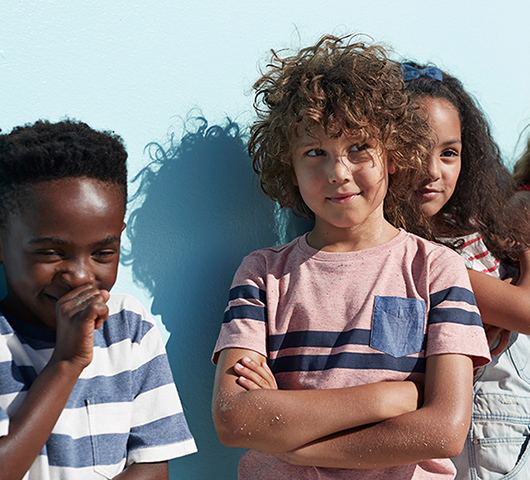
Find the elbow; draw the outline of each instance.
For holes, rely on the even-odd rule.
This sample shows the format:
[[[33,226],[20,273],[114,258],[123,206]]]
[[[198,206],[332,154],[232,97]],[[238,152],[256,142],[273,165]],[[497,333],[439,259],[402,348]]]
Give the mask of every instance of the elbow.
[[[243,430],[243,425],[239,426],[235,415],[229,410],[225,410],[214,407],[212,414],[215,429],[219,440],[224,446],[231,447],[240,447],[240,434]]]
[[[452,422],[447,422],[440,433],[440,436],[435,440],[436,450],[436,458],[450,458],[458,456],[463,450],[467,436],[469,427],[469,421],[454,421]]]

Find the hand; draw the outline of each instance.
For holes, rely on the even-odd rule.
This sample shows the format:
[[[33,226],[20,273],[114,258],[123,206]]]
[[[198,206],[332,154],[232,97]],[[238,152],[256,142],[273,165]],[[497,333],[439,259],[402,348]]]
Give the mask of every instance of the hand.
[[[56,361],[65,360],[83,369],[91,363],[93,355],[94,330],[99,329],[109,315],[109,310],[106,304],[110,297],[109,291],[101,290],[90,284],[86,284],[69,292],[58,300],[56,307],[57,333],[56,346],[52,358]]]
[[[511,337],[512,332],[508,330],[490,325],[485,324],[484,327],[486,334],[487,339],[490,349],[497,339],[498,337],[499,341],[495,348],[493,348],[490,352],[492,356],[496,356],[501,354],[508,347]]]
[[[246,356],[234,365],[234,370],[238,376],[239,374],[238,383],[247,390],[268,389],[278,390],[277,383],[273,374],[265,360],[259,364],[253,360]]]

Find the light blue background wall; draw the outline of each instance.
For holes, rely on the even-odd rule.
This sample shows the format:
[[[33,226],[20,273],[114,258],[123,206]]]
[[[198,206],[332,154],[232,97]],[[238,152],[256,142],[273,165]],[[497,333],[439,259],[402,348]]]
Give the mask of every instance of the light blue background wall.
[[[252,119],[251,87],[258,75],[257,65],[265,63],[270,48],[297,47],[314,43],[324,33],[362,32],[390,45],[405,58],[434,62],[459,77],[480,101],[491,120],[493,131],[510,166],[515,156],[518,134],[530,120],[530,38],[528,34],[530,3],[521,1],[406,1],[228,1],[181,2],[162,0],[47,0],[8,1],[0,5],[0,128],[7,133],[14,126],[44,118],[54,121],[67,117],[83,120],[95,128],[114,130],[124,138],[130,157],[131,179],[155,157],[159,160],[150,175],[132,185],[131,192],[140,186],[142,195],[129,207],[129,225],[136,226],[124,240],[124,261],[115,290],[133,293],[149,306],[164,328],[169,356],[188,418],[201,452],[171,463],[171,479],[233,479],[239,451],[223,448],[215,438],[209,408],[214,369],[209,360],[220,322],[230,280],[242,256],[255,248],[282,241],[305,227],[293,224],[291,217],[275,215],[274,207],[253,187],[248,159],[235,137],[238,126],[242,132]],[[199,122],[189,120],[200,113],[214,129],[198,133]],[[162,150],[155,146],[143,151],[151,141],[163,145]],[[186,126],[191,134],[179,145]],[[227,128],[226,117],[236,123]]]

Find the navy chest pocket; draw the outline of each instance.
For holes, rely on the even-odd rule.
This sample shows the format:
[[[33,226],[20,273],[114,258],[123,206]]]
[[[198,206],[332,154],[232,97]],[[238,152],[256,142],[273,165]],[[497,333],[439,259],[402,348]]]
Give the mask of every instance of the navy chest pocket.
[[[421,352],[423,348],[425,323],[425,314],[426,306],[424,300],[396,297],[375,296],[370,343],[371,347],[386,353],[396,358]]]

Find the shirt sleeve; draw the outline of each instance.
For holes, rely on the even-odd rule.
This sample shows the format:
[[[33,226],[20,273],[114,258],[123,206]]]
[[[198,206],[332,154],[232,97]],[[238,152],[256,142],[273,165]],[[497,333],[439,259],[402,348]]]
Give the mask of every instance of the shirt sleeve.
[[[9,417],[3,408],[0,407],[0,437],[5,436],[9,433]]]
[[[485,333],[464,262],[455,252],[442,247],[441,251],[432,256],[430,261],[429,282],[429,305],[426,356],[442,354],[460,354],[468,356],[473,360],[474,369],[487,364],[491,359]]]
[[[214,351],[212,361],[216,363],[220,351],[227,348],[241,348],[255,351],[268,358],[267,341],[267,311],[266,288],[266,275],[265,262],[258,252],[255,252],[244,258],[234,277],[229,294],[228,304],[225,310],[221,330]]]
[[[189,454],[197,451],[195,443],[188,426],[170,368],[164,345],[155,321],[143,306],[137,302],[132,309],[140,314],[142,328],[138,329],[133,340],[131,354],[135,364],[132,373],[132,382],[135,393],[131,426],[127,448],[127,464],[163,461]]]

